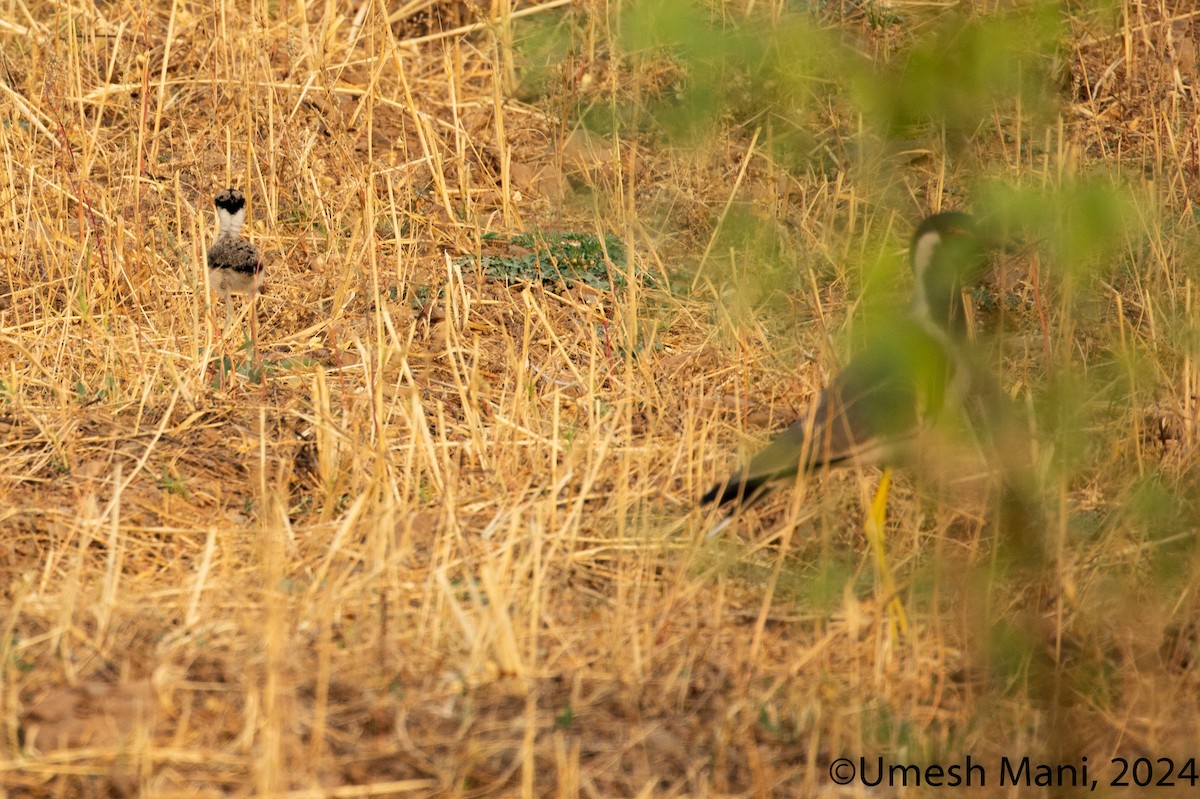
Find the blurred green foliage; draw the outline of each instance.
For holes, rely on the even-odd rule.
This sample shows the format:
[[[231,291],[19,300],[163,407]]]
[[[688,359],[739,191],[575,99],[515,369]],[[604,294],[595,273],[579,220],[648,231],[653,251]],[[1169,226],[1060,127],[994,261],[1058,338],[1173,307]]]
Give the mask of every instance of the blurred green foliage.
[[[1121,264],[1117,256],[1128,247],[1130,237],[1141,219],[1136,203],[1128,189],[1109,175],[1098,174],[1091,177],[1066,181],[1055,187],[1041,185],[1023,186],[1011,180],[981,181],[975,193],[975,203],[987,215],[984,220],[997,236],[1004,235],[1008,240],[1043,244],[1051,265],[1065,276],[1081,277],[1094,272],[1099,264],[1114,268]]]
[[[725,8],[688,0],[639,0],[623,12],[619,40],[636,68],[658,58],[674,64],[676,79],[649,95],[648,115],[673,136],[696,136],[723,122],[742,124],[768,117],[785,127],[773,140],[781,146],[812,141],[811,112],[839,102],[856,125],[865,122],[867,135],[907,137],[929,133],[967,136],[991,119],[997,103],[1020,103],[1024,113],[1048,119],[1053,108],[1051,79],[1061,27],[1058,3],[1033,3],[1002,13],[972,15],[942,8],[932,11],[914,8],[892,18],[896,26],[916,33],[892,55],[827,24],[811,11],[803,9],[773,17],[766,13],[733,18],[722,13]]]
[[[896,214],[871,231],[872,215],[844,234],[867,238],[855,261],[836,267],[860,270],[889,297],[897,296],[893,282],[869,275],[875,266],[901,276],[905,269],[885,253],[907,234],[903,224],[895,231],[891,220],[913,218],[910,192],[901,185],[904,159],[937,152],[971,165],[969,207],[1052,247],[1052,266],[1070,273],[1090,267],[1122,245],[1129,206],[1120,189],[1100,179],[1062,189],[1014,186],[1008,162],[990,170],[984,162],[989,145],[1006,160],[1038,151],[1058,129],[1068,11],[1058,2],[1035,0],[983,12],[966,5],[803,2],[768,7],[682,0],[636,0],[611,7],[608,23],[612,81],[604,91],[574,85],[570,124],[584,123],[608,135],[697,148],[719,131],[747,138],[754,130],[759,151],[796,178],[850,179],[870,204],[896,207]],[[794,234],[769,206],[740,194],[710,220],[714,229],[702,266],[721,274],[719,282],[734,289],[741,309],[776,302],[776,296],[794,291],[806,272],[826,265],[795,248]],[[528,25],[520,39],[526,86],[545,91],[548,76],[596,61],[594,26],[576,14]],[[677,210],[679,199],[664,193],[663,202]],[[860,296],[870,285],[857,285],[850,292]]]
[[[1155,415],[1186,414],[1200,343],[1194,307],[1200,240],[1191,204],[1170,208],[1188,164],[1166,180],[1140,163],[1129,179],[1120,160],[1095,158],[1070,130],[1069,62],[1081,59],[1073,34],[1087,27],[1090,42],[1116,29],[1115,2],[923,3],[795,2],[770,7],[680,0],[634,0],[614,5],[611,94],[578,102],[572,120],[614,136],[686,152],[727,183],[662,191],[664,207],[707,205],[712,230],[697,235],[704,257],[682,251],[675,266],[717,289],[720,304],[795,326],[820,322],[858,342],[889,337],[911,293],[904,242],[926,203],[973,212],[996,262],[1010,274],[977,294],[1000,330],[976,342],[979,358],[1013,402],[1003,408],[1035,451],[1037,542],[1045,559],[964,568],[955,561],[907,568],[906,606],[957,617],[966,599],[972,604],[972,668],[957,676],[983,686],[974,719],[990,722],[1009,712],[1008,696],[1022,694],[1039,701],[1053,732],[1059,708],[1090,702],[1104,709],[1120,686],[1120,661],[1108,650],[1111,621],[1141,604],[1186,616],[1181,596],[1195,593],[1197,497],[1194,456],[1163,457],[1188,439],[1155,441]],[[865,570],[854,556],[824,551],[785,570],[774,596],[830,613]],[[889,725],[885,709],[871,738],[890,745],[907,741]],[[959,533],[935,519],[930,536],[956,544]],[[735,186],[738,155],[760,173]],[[561,59],[572,48],[543,37],[543,51]],[[773,349],[794,361],[790,335],[778,335]],[[763,202],[781,182],[793,192],[779,203]],[[1060,613],[1047,647],[1048,608]],[[1054,560],[1055,580],[1039,570]],[[802,213],[786,204],[802,194]]]

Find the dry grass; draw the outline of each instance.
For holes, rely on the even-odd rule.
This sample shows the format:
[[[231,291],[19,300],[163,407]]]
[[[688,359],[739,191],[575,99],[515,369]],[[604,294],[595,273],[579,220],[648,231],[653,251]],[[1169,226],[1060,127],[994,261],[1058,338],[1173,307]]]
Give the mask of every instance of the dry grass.
[[[1178,759],[1200,752],[1196,609],[1197,431],[1197,80],[1187,12],[1151,0],[1063,21],[1061,59],[1070,84],[1054,123],[1041,128],[1009,103],[958,145],[932,132],[901,157],[853,160],[858,118],[834,101],[811,117],[824,168],[794,168],[777,159],[769,130],[735,120],[688,147],[669,147],[644,121],[681,66],[669,58],[618,56],[617,5],[316,2],[40,4],[0,1],[0,663],[0,786],[14,795],[565,796],[860,795],[830,783],[829,762],[846,755],[928,764],[1026,754],[1052,762],[1088,760],[1104,782],[1113,756]],[[897,637],[862,528],[877,471],[816,477],[707,541],[694,498],[802,407],[836,369],[885,277],[913,220],[932,208],[972,205],[997,181],[1052,195],[1100,173],[1130,199],[1131,225],[1089,271],[1063,268],[1052,245],[1004,254],[976,322],[997,331],[1001,380],[1035,423],[1046,509],[1044,562],[1032,570],[998,563],[985,465],[964,455],[947,477],[898,474],[886,529],[908,629]],[[565,229],[619,235],[645,279],[614,293],[490,282],[460,259],[484,248],[483,233]],[[235,329],[217,341],[220,307],[203,290],[203,254],[212,234],[211,195],[228,184],[247,190],[252,240],[267,254],[269,289],[258,305],[264,371],[257,381]],[[886,69],[945,11],[901,2],[820,5],[812,18]],[[541,84],[529,84],[519,44],[536,29],[571,45]],[[583,131],[574,120],[619,105],[644,116],[624,139]],[[782,12],[733,2],[729,19]],[[219,386],[223,359],[242,370]],[[899,21],[870,26],[889,7]]]

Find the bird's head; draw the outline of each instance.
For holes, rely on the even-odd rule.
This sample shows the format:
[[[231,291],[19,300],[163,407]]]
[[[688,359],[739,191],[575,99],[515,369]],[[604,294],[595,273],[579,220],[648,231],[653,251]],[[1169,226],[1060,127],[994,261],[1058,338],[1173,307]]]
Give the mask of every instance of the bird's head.
[[[240,191],[231,187],[220,192],[215,196],[214,203],[218,209],[224,210],[231,215],[242,209],[245,205],[245,195]]]
[[[223,234],[235,237],[239,236],[245,220],[245,208],[246,202],[244,194],[240,191],[231,187],[220,192],[215,196],[214,201],[217,211],[219,231]]]
[[[961,293],[964,286],[973,285],[982,275],[985,259],[984,250],[977,233],[975,222],[969,215],[957,212],[943,212],[926,217],[914,231],[910,248],[910,258],[914,273],[914,313],[956,336],[966,335],[966,322]]]

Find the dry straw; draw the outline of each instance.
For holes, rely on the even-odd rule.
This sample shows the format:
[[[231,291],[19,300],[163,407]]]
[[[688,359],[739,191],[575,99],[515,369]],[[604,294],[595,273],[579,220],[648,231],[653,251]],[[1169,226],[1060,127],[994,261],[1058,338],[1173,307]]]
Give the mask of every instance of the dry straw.
[[[1117,2],[1117,15],[1065,19],[1060,58],[1074,79],[1056,129],[1031,128],[1019,109],[1001,107],[962,154],[925,144],[865,176],[840,168],[797,175],[775,159],[768,122],[726,128],[689,151],[581,130],[578,115],[632,103],[631,131],[678,64],[615,53],[624,3],[473,4],[352,2],[28,4],[11,0],[0,4],[0,780],[10,795],[547,796],[795,796],[829,791],[829,761],[861,754],[926,761],[1030,752],[1065,758],[1198,752],[1194,580],[1196,335],[1193,193],[1197,184],[1195,84],[1181,36],[1194,17],[1160,2]],[[1042,249],[1004,255],[998,370],[1015,401],[1039,419],[1043,378],[1079,363],[1122,366],[1084,404],[1109,410],[1086,465],[1057,471],[1062,442],[1037,440],[1048,499],[1048,561],[1040,574],[1003,572],[993,559],[986,464],[968,459],[949,481],[897,473],[884,530],[897,594],[878,587],[862,524],[878,471],[816,477],[706,541],[693,504],[704,488],[800,411],[854,342],[865,269],[896,250],[923,210],[963,204],[972,163],[1050,191],[1097,165],[1119,170],[1139,202],[1126,260],[1087,317],[1052,279]],[[487,280],[463,259],[486,248],[485,232],[571,230],[619,236],[644,279],[611,293]],[[220,341],[203,273],[214,192],[232,184],[249,197],[248,235],[265,255],[269,289],[258,304],[262,373],[251,370],[237,329]],[[813,18],[884,64],[940,12],[924,3],[824,3]],[[793,272],[784,290],[750,295],[758,273],[747,248],[725,236],[748,207],[786,233],[777,261]],[[521,48],[537,29],[572,42],[539,95],[529,94]],[[836,104],[820,111],[822,154],[841,162],[860,122]],[[729,20],[781,17],[785,3],[728,3]],[[887,607],[901,598],[908,634],[896,634]]]

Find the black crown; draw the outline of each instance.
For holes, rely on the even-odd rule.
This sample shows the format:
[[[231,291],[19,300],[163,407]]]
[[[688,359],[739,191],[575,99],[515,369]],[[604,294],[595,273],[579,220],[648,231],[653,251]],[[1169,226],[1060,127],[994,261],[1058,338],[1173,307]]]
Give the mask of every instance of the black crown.
[[[235,213],[244,207],[245,203],[245,198],[243,192],[231,187],[217,194],[214,199],[214,202],[217,207],[225,210],[230,213]]]

